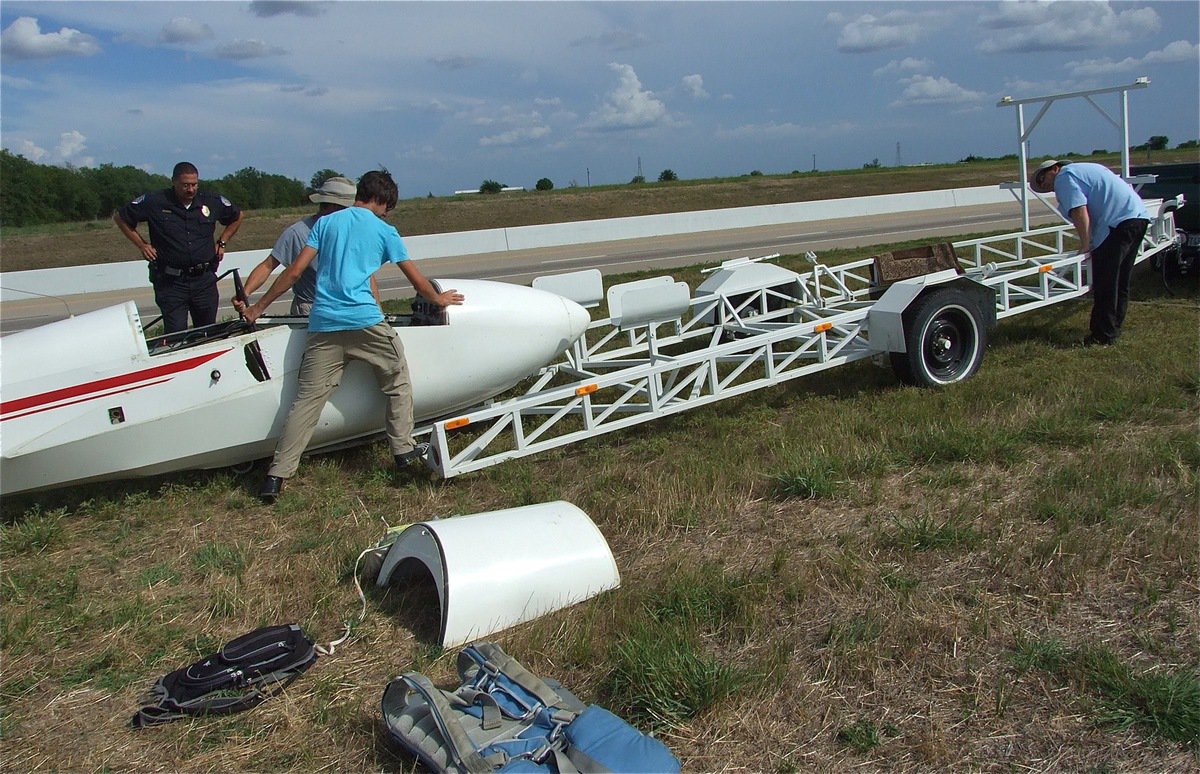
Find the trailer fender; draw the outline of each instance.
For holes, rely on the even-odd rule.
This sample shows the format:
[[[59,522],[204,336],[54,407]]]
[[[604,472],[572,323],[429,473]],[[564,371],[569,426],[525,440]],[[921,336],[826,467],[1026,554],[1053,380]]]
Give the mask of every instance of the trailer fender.
[[[867,315],[870,348],[876,352],[904,354],[907,350],[906,331],[911,326],[912,310],[920,298],[935,290],[951,287],[963,289],[977,304],[986,328],[991,330],[997,323],[994,290],[988,286],[963,276],[953,269],[898,281],[892,284],[872,306]]]

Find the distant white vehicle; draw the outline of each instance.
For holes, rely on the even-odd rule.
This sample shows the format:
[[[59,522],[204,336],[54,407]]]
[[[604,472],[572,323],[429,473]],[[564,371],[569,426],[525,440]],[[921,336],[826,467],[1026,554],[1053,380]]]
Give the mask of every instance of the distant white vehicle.
[[[0,347],[0,491],[5,495],[87,482],[148,476],[183,470],[232,466],[271,455],[292,402],[307,333],[303,318],[262,318],[253,330],[240,319],[147,340],[134,302],[128,302],[4,337]],[[441,310],[417,303],[413,315],[388,316],[403,342],[413,382],[414,414],[419,423],[472,406],[504,392],[560,356],[588,328],[589,314],[579,305],[558,295],[522,286],[479,280],[441,281],[465,294],[465,304]],[[368,367],[354,361],[322,413],[309,450],[327,449],[363,442],[384,430],[384,400]]]

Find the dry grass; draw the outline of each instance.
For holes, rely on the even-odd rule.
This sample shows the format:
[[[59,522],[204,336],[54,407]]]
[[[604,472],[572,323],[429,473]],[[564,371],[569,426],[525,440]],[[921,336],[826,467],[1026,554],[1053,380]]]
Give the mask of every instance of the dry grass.
[[[391,524],[565,498],[587,511],[608,539],[624,580],[620,590],[494,636],[528,666],[658,732],[692,771],[972,770],[1195,771],[1198,749],[1137,724],[1122,727],[1103,722],[1106,698],[1076,672],[1038,667],[1021,656],[1045,642],[1102,650],[1138,675],[1200,675],[1197,395],[1200,391],[1197,289],[1167,295],[1156,277],[1140,272],[1125,340],[1111,349],[1073,349],[1086,324],[1087,302],[1074,302],[1000,323],[982,370],[969,382],[934,392],[898,387],[891,374],[862,363],[448,482],[394,481],[382,444],[307,459],[276,508],[261,507],[253,496],[263,470],[244,477],[224,470],[4,499],[3,503],[0,634],[0,768],[7,770],[411,770],[414,764],[385,737],[377,708],[384,684],[401,671],[417,668],[448,686],[454,657],[429,643],[430,590],[369,590],[369,616],[337,654],[322,659],[284,694],[247,713],[134,731],[128,725],[139,695],[158,677],[256,626],[297,620],[316,638],[329,641],[358,610],[350,575],[355,556]],[[710,670],[676,685],[686,700],[672,715],[624,654],[639,647],[645,659],[672,648]],[[779,486],[804,476],[820,485],[801,497]]]

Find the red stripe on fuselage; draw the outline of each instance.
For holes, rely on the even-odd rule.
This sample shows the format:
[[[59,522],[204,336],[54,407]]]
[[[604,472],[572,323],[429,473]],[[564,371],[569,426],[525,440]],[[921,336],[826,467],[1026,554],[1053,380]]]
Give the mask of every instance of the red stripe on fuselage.
[[[18,418],[77,404],[112,395],[119,394],[170,381],[171,377],[142,383],[135,386],[118,388],[108,391],[92,394],[76,399],[30,409],[0,417],[0,421]]]
[[[149,385],[140,383],[163,379],[200,366],[232,350],[227,349],[151,368],[59,389],[8,401],[0,402],[0,421],[12,418],[19,412],[35,413],[28,410],[52,408],[51,404],[72,399],[71,404],[109,395],[124,388],[133,389]]]

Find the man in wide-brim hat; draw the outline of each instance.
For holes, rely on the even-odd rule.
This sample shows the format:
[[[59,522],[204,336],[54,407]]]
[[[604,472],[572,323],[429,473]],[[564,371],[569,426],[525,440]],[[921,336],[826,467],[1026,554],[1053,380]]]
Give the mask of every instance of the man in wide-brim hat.
[[[309,197],[311,201],[320,205],[316,213],[306,217],[288,227],[277,240],[270,254],[252,270],[245,282],[244,290],[247,298],[264,283],[279,265],[289,266],[303,248],[313,226],[323,216],[352,205],[355,199],[356,183],[344,177],[331,177],[323,182]],[[315,262],[302,275],[292,289],[293,298],[290,313],[294,316],[309,316],[314,299],[316,283]],[[245,307],[241,300],[234,299],[234,306],[240,313]],[[372,290],[378,300],[379,295],[377,287],[372,280]]]
[[[1054,192],[1054,181],[1058,173],[1065,164],[1055,159],[1050,159],[1041,163],[1031,175],[1030,187],[1036,192],[1045,194]]]

